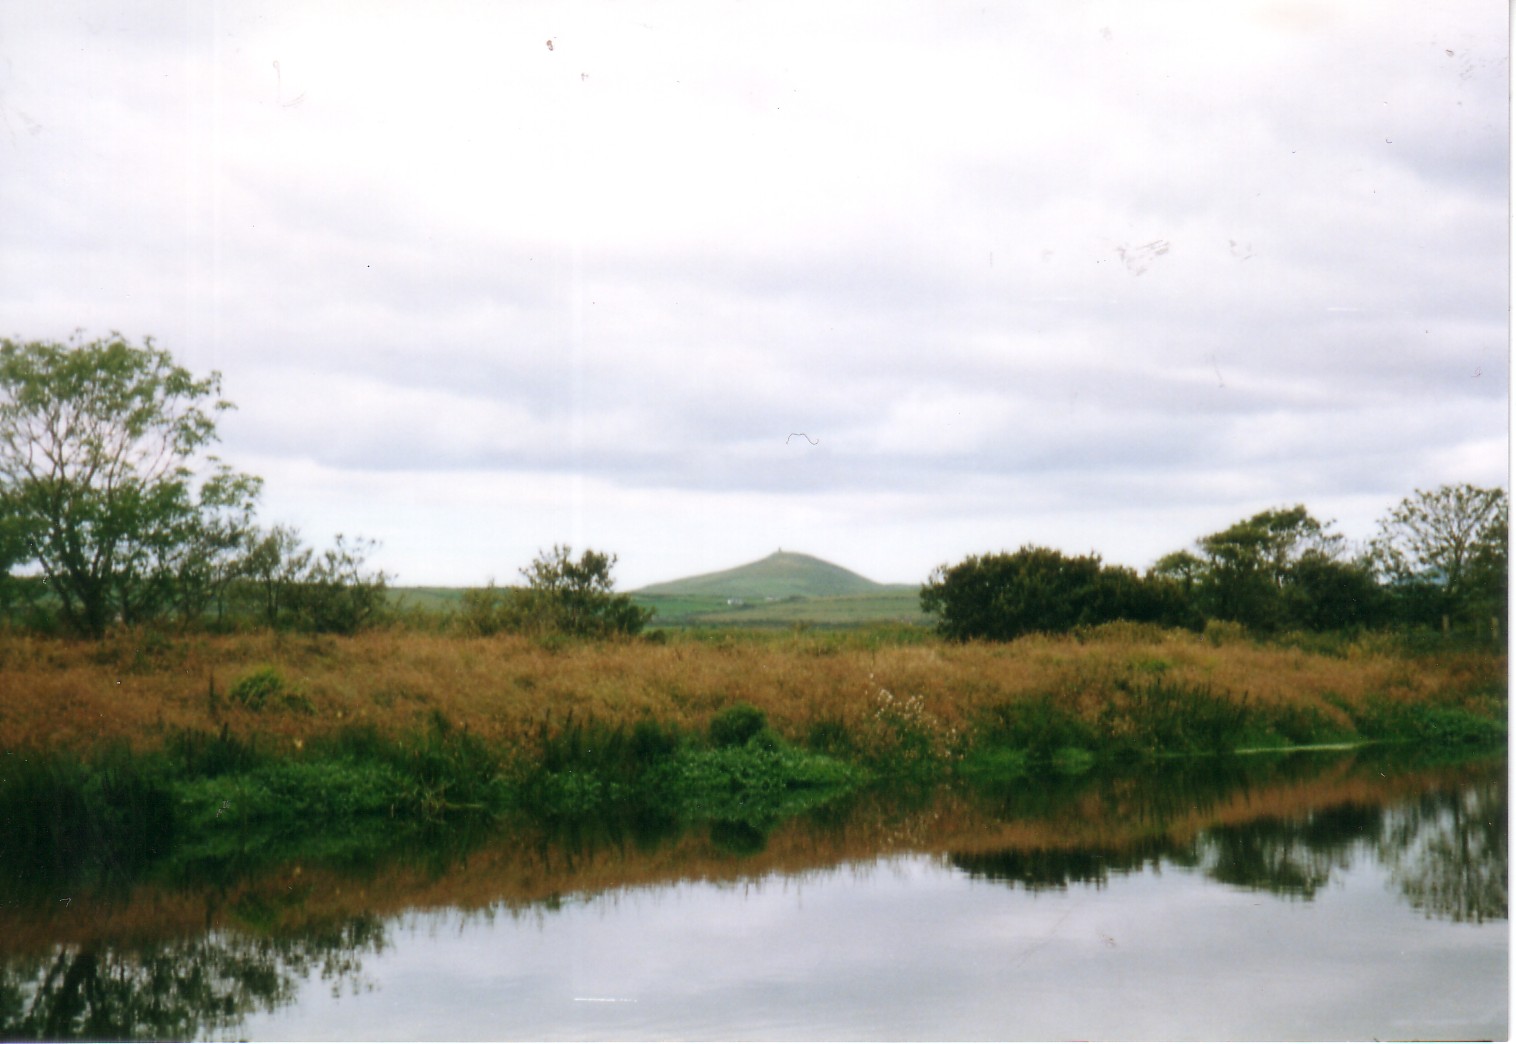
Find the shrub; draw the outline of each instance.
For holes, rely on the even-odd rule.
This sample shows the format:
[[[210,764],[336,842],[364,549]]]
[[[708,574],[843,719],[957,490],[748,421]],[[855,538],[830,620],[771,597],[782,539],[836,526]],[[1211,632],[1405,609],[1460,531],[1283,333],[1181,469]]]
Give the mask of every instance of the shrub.
[[[55,888],[61,880],[84,881],[130,874],[168,849],[176,830],[175,803],[161,772],[161,765],[123,750],[110,751],[101,761],[89,766],[69,754],[46,756],[5,754],[0,776],[0,873],[11,892],[43,881]]]
[[[505,595],[492,581],[484,588],[471,588],[463,592],[461,609],[456,618],[457,625],[465,634],[478,637],[493,636],[507,626]]]
[[[1247,628],[1242,624],[1234,621],[1210,619],[1206,621],[1203,634],[1206,641],[1214,646],[1239,643],[1247,640],[1248,636]]]
[[[181,775],[189,778],[210,777],[248,771],[257,766],[263,760],[252,743],[240,740],[230,734],[229,728],[224,726],[218,735],[198,730],[182,730],[171,735],[165,745],[165,753]]]
[[[1430,746],[1473,745],[1493,745],[1503,742],[1507,733],[1506,721],[1479,715],[1460,707],[1397,703],[1381,697],[1368,701],[1355,716],[1355,723],[1362,734],[1370,738],[1392,740],[1412,740]]]
[[[386,608],[388,576],[382,571],[368,571],[365,562],[377,546],[373,541],[360,538],[350,542],[339,533],[332,548],[313,559],[298,583],[288,592],[288,600],[298,625],[303,630],[318,633],[354,634],[380,620]]]
[[[1138,752],[1148,754],[1210,753],[1229,753],[1234,751],[1247,733],[1253,717],[1245,698],[1237,699],[1215,693],[1209,688],[1154,681],[1146,687],[1130,692],[1124,706],[1109,708],[1114,733]]]
[[[921,590],[921,609],[938,617],[937,632],[953,640],[981,639],[1007,641],[1033,632],[1060,633],[1119,620],[1179,623],[1187,613],[1173,586],[1140,576],[1127,568],[1104,565],[1098,555],[1068,556],[1056,550],[1028,545],[1015,552],[971,556],[956,565],[938,567]]]
[[[633,728],[630,742],[632,758],[637,764],[648,765],[660,759],[672,756],[679,747],[681,736],[676,726],[665,726],[649,717],[638,721]]]
[[[765,729],[767,722],[764,712],[746,703],[737,703],[718,713],[710,722],[709,735],[712,743],[718,747],[742,746]]]
[[[978,729],[978,739],[987,745],[1026,752],[1032,759],[1041,762],[1049,761],[1056,751],[1069,748],[1091,749],[1096,745],[1096,731],[1068,708],[1061,706],[1053,696],[1004,703],[992,708]]]
[[[636,606],[629,595],[615,593],[611,573],[617,557],[588,549],[575,561],[568,546],[554,546],[551,552],[541,553],[522,573],[528,587],[511,589],[504,608],[509,628],[586,638],[602,638],[621,635],[634,636],[640,633],[653,615],[653,610]]]
[[[805,740],[806,747],[815,752],[837,757],[850,757],[856,753],[857,745],[846,724],[836,719],[829,719],[816,720],[808,727]]]
[[[256,669],[240,678],[231,688],[230,696],[250,709],[256,711],[263,709],[267,701],[286,692],[286,684],[280,672],[272,666],[265,665]]]

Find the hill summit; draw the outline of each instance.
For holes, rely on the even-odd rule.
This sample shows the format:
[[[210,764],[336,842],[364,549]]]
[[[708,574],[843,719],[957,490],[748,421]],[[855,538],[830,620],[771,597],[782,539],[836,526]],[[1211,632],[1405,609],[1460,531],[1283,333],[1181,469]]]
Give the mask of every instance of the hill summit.
[[[780,550],[760,560],[730,569],[646,586],[633,593],[643,595],[705,596],[755,600],[797,597],[829,597],[876,593],[890,588],[844,568],[809,555]]]

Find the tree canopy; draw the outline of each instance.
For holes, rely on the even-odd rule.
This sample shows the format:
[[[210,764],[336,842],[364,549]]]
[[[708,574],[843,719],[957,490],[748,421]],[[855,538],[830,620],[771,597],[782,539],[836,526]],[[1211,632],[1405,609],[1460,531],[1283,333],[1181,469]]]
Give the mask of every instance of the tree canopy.
[[[974,555],[957,564],[939,566],[921,592],[922,610],[938,616],[938,632],[955,640],[979,639],[1009,640],[1031,632],[1056,632],[1123,619],[1148,622],[1176,622],[1182,607],[1173,589],[1162,583],[1146,580],[1127,568],[1104,565],[1098,555],[1070,556],[1049,548],[1026,545],[1014,553]]]
[[[464,592],[462,624],[471,633],[486,635],[501,631],[546,635],[599,638],[640,633],[654,612],[635,605],[629,595],[615,593],[612,572],[617,556],[587,549],[575,561],[571,547],[556,545],[549,551],[539,553],[529,566],[519,570],[527,586],[498,589],[493,585]]]
[[[1509,498],[1505,490],[1457,483],[1428,491],[1416,490],[1381,518],[1371,547],[1372,563],[1399,597],[1409,618],[1421,623],[1443,614],[1465,618],[1505,616],[1508,584]]]
[[[216,417],[232,405],[220,398],[220,374],[197,378],[148,339],[139,347],[114,334],[91,342],[0,341],[0,533],[10,558],[7,568],[32,564],[39,568],[67,623],[80,632],[99,636],[114,619],[136,624],[173,610],[196,611],[216,578],[217,561],[229,554],[259,495],[261,480],[229,469],[204,452],[216,438]]]
[[[1007,640],[1032,631],[1057,632],[1118,619],[1198,628],[1210,620],[1234,622],[1259,635],[1287,631],[1350,631],[1400,622],[1435,626],[1439,613],[1475,625],[1469,633],[1498,635],[1508,588],[1508,499],[1504,490],[1463,486],[1446,486],[1406,498],[1381,521],[1379,534],[1366,552],[1350,553],[1347,540],[1301,505],[1265,510],[1198,539],[1193,548],[1162,555],[1144,577],[1124,568],[1102,564],[1098,555],[1070,556],[1048,548],[1025,546],[1015,553],[972,555],[955,565],[940,566],[921,590],[922,609],[938,617],[938,631],[949,638]]]
[[[295,530],[279,525],[263,533],[255,521],[262,480],[233,470],[207,451],[217,439],[216,419],[232,405],[220,397],[220,374],[195,377],[149,339],[137,346],[114,334],[89,342],[77,336],[67,342],[0,340],[0,615],[15,620],[21,608],[43,622],[55,614],[73,631],[99,638],[113,622],[135,625],[172,617],[184,622],[229,622],[234,618],[317,631],[351,632],[372,623],[385,607],[386,575],[363,567],[374,543],[337,537],[335,547],[319,552],[303,547]]]

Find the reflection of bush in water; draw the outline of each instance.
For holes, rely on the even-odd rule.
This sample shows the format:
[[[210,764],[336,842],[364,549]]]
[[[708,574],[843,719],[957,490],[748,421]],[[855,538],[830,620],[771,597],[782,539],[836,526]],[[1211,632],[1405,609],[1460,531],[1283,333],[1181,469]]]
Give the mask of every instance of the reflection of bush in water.
[[[1051,849],[1024,849],[972,855],[955,855],[950,858],[951,864],[973,877],[1018,886],[1030,892],[1065,890],[1072,884],[1087,885],[1102,889],[1108,882],[1111,874],[1126,874],[1139,870],[1150,861],[1176,855],[1176,845],[1155,838],[1121,851],[1086,849],[1055,850]]]
[[[0,794],[0,877],[9,896],[33,889],[41,876],[84,884],[122,886],[170,847],[174,834],[174,808],[172,795],[159,777],[142,769],[126,750],[112,750],[94,767],[67,753],[48,758],[7,756]]]
[[[1150,861],[1197,868],[1216,882],[1310,901],[1336,872],[1348,869],[1356,858],[1377,858],[1410,904],[1430,916],[1476,923],[1508,917],[1507,790],[1503,779],[1427,793],[1414,802],[1388,808],[1349,803],[1317,810],[1299,818],[1266,818],[1204,830],[1188,845],[1154,837],[1117,849],[1026,849],[949,857],[952,864],[970,875],[1034,890],[1066,889],[1072,884],[1105,887],[1111,875],[1134,872]],[[1110,802],[1121,781],[1087,782],[1084,787]]]
[[[0,969],[0,1039],[191,1039],[233,1029],[255,1010],[271,1011],[295,1001],[302,980],[314,973],[337,989],[358,988],[362,954],[381,952],[385,945],[384,924],[374,916],[363,916],[280,939],[227,932],[125,950],[62,945],[43,957],[9,959]]]
[[[1372,842],[1378,831],[1379,810],[1345,806],[1310,815],[1304,821],[1267,819],[1207,831],[1197,838],[1194,847],[1198,865],[1215,881],[1235,886],[1266,891],[1279,895],[1310,899],[1329,881],[1333,871],[1350,868],[1355,848],[1362,841]],[[1338,823],[1337,827],[1320,832],[1314,828],[1321,817]],[[1354,823],[1368,834],[1351,830]]]
[[[767,847],[768,835],[758,827],[750,823],[737,821],[713,821],[710,825],[710,840],[716,848],[741,856],[753,855],[761,852]]]
[[[1332,870],[1348,866],[1348,846],[1315,848],[1295,822],[1263,820],[1239,826],[1206,831],[1186,846],[1163,839],[1148,839],[1123,849],[1015,850],[975,856],[953,855],[951,863],[974,876],[1022,887],[1031,892],[1068,888],[1072,883],[1104,888],[1112,874],[1128,874],[1159,862],[1202,869],[1207,876],[1221,883],[1310,899],[1328,880]]]
[[[1161,830],[1173,822],[1187,820],[1232,799],[1239,791],[1315,779],[1329,766],[1343,763],[1343,755],[1299,753],[1293,755],[1178,759],[1146,766],[1139,775],[1096,771],[1084,775],[1043,778],[1032,785],[970,787],[970,793],[1000,819],[1050,819],[1064,816],[1121,823]]]

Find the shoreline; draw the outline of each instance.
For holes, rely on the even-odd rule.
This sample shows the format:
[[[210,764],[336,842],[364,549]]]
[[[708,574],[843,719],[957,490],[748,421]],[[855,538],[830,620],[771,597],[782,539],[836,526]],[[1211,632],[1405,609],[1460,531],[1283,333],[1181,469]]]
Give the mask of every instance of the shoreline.
[[[360,852],[391,835],[523,815],[543,823],[620,818],[660,830],[700,821],[726,822],[760,835],[778,822],[877,783],[920,788],[947,782],[1011,790],[1190,757],[1254,757],[1402,742],[1448,756],[1506,746],[1505,654],[1466,650],[1435,656],[1396,653],[1371,636],[1332,655],[1125,626],[1075,638],[1030,638],[1000,645],[872,642],[868,634],[548,644],[521,639],[465,639],[392,632],[319,641],[271,634],[122,641],[100,646],[7,637],[0,644],[0,691],[31,695],[0,701],[0,822],[14,841],[8,862],[85,873],[97,862],[144,866],[170,847],[191,861],[246,857],[250,848]]]

